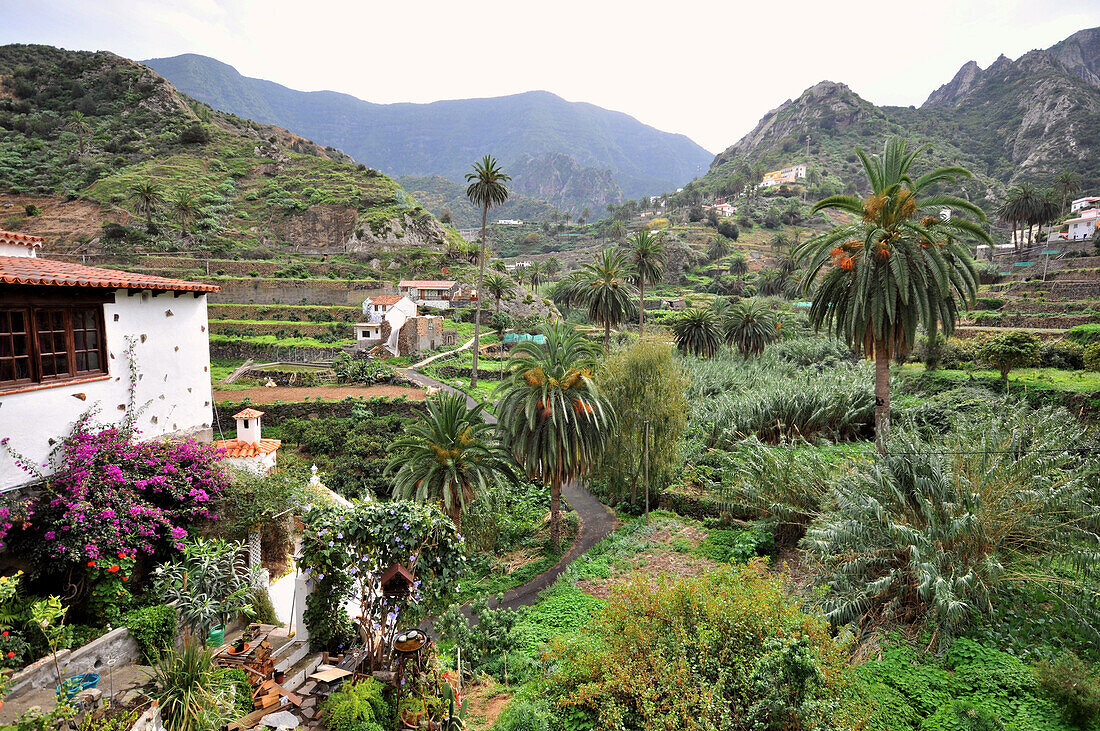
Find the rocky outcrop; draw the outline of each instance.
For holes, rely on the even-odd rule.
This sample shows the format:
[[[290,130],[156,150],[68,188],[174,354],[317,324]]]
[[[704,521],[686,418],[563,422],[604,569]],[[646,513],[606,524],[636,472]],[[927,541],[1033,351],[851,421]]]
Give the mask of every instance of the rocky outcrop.
[[[926,107],[949,106],[953,105],[967,93],[977,82],[982,72],[981,68],[975,61],[971,60],[961,67],[953,79],[948,83],[940,87],[929,96],[922,106]]]
[[[1100,88],[1100,28],[1093,28],[1080,31],[1050,48],[1048,52],[1073,74],[1095,87]]]
[[[445,249],[447,239],[445,230],[438,220],[422,211],[420,216],[407,211],[399,216],[378,222],[373,219],[361,218],[344,242],[344,249],[349,252],[389,252],[415,248],[427,248],[441,251]]]
[[[514,294],[511,298],[501,299],[500,310],[518,319],[535,316],[543,320],[553,320],[560,319],[560,313],[549,298],[544,298],[521,285],[517,285]],[[496,304],[494,300],[488,299],[483,304],[483,313],[487,311],[490,317],[495,310]]]
[[[527,155],[521,157],[509,167],[514,187],[518,192],[544,201],[556,207],[577,215],[587,208],[590,212],[603,211],[609,203],[620,204],[623,200],[623,194],[611,170],[591,167],[583,168],[569,155],[559,153],[534,157]]]

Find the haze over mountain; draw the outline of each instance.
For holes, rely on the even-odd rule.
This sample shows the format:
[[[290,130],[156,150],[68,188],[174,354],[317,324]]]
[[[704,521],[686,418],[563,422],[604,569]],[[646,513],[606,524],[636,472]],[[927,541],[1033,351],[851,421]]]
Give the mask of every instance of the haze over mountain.
[[[1003,55],[985,70],[972,61],[963,65],[952,80],[932,92],[921,108],[880,106],[867,102],[842,83],[823,81],[765,115],[752,131],[716,157],[705,177],[691,185],[718,193],[730,193],[759,172],[798,163],[808,163],[812,180],[840,190],[861,181],[860,165],[854,154],[855,147],[878,153],[888,135],[899,134],[918,144],[930,144],[933,163],[965,165],[977,178],[965,186],[975,201],[995,200],[1006,185],[1028,182],[1046,186],[1052,177],[1067,170],[1080,174],[1085,191],[1100,191],[1100,28],[1085,29],[1045,50],[1034,50],[1013,61]]]
[[[713,156],[685,136],[659,131],[623,114],[585,103],[569,102],[545,90],[500,97],[441,101],[425,104],[376,104],[333,91],[300,92],[269,81],[242,76],[233,67],[206,56],[186,54],[143,61],[183,92],[222,111],[286,128],[321,143],[338,147],[360,162],[392,175],[440,175],[459,182],[473,161],[490,152],[508,169],[520,163],[545,177],[515,179],[518,190],[543,190],[556,205],[565,209],[600,208],[621,196],[636,197],[672,190],[703,172]],[[592,169],[593,181],[552,189],[554,180],[576,181],[576,169]],[[597,197],[581,200],[568,191],[597,191]],[[615,186],[607,186],[607,170]]]

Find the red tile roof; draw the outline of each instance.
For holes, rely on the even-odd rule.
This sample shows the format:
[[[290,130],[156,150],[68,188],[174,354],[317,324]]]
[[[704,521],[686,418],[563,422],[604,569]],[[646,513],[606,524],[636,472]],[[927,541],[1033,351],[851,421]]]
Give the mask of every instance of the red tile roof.
[[[232,417],[235,419],[252,419],[261,417],[265,413],[252,408],[246,408]]]
[[[406,297],[403,295],[379,295],[381,296],[370,297],[369,299],[371,304],[376,305],[393,305]]]
[[[222,450],[224,457],[233,458],[241,458],[254,457],[273,452],[280,448],[282,440],[262,438],[257,445],[235,439],[215,441],[214,445],[218,450]]]
[[[449,289],[455,286],[456,281],[448,280],[402,280],[398,286],[401,287],[414,287],[418,289],[429,289],[433,290],[442,289]]]
[[[13,232],[4,231],[0,230],[0,244],[16,244],[28,246],[33,248],[40,247],[43,241],[42,237],[35,236]]]
[[[34,257],[0,256],[0,282],[9,284],[103,288],[119,289],[170,290],[213,292],[219,291],[219,287],[215,285],[86,266],[78,264]]]

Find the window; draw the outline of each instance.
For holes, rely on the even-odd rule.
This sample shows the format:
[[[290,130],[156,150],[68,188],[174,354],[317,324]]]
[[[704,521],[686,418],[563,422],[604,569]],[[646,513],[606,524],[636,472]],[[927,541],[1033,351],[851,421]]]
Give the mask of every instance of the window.
[[[0,390],[42,383],[52,383],[106,373],[102,307],[97,305],[77,307],[43,307],[0,308]]]

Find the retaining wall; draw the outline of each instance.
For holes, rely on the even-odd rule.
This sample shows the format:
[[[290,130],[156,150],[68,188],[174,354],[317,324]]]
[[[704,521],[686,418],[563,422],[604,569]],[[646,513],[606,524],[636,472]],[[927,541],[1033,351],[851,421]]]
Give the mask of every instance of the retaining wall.
[[[321,279],[301,280],[275,279],[238,279],[211,277],[202,279],[220,287],[221,291],[208,295],[209,303],[283,304],[287,305],[308,304],[358,306],[368,297],[393,293],[393,284],[375,280],[325,280]]]
[[[240,342],[227,343],[210,342],[210,358],[215,359],[244,360],[251,359],[264,362],[275,362],[273,361],[300,363],[323,362],[332,360],[339,354],[345,352],[342,348],[300,348],[269,346]]]

